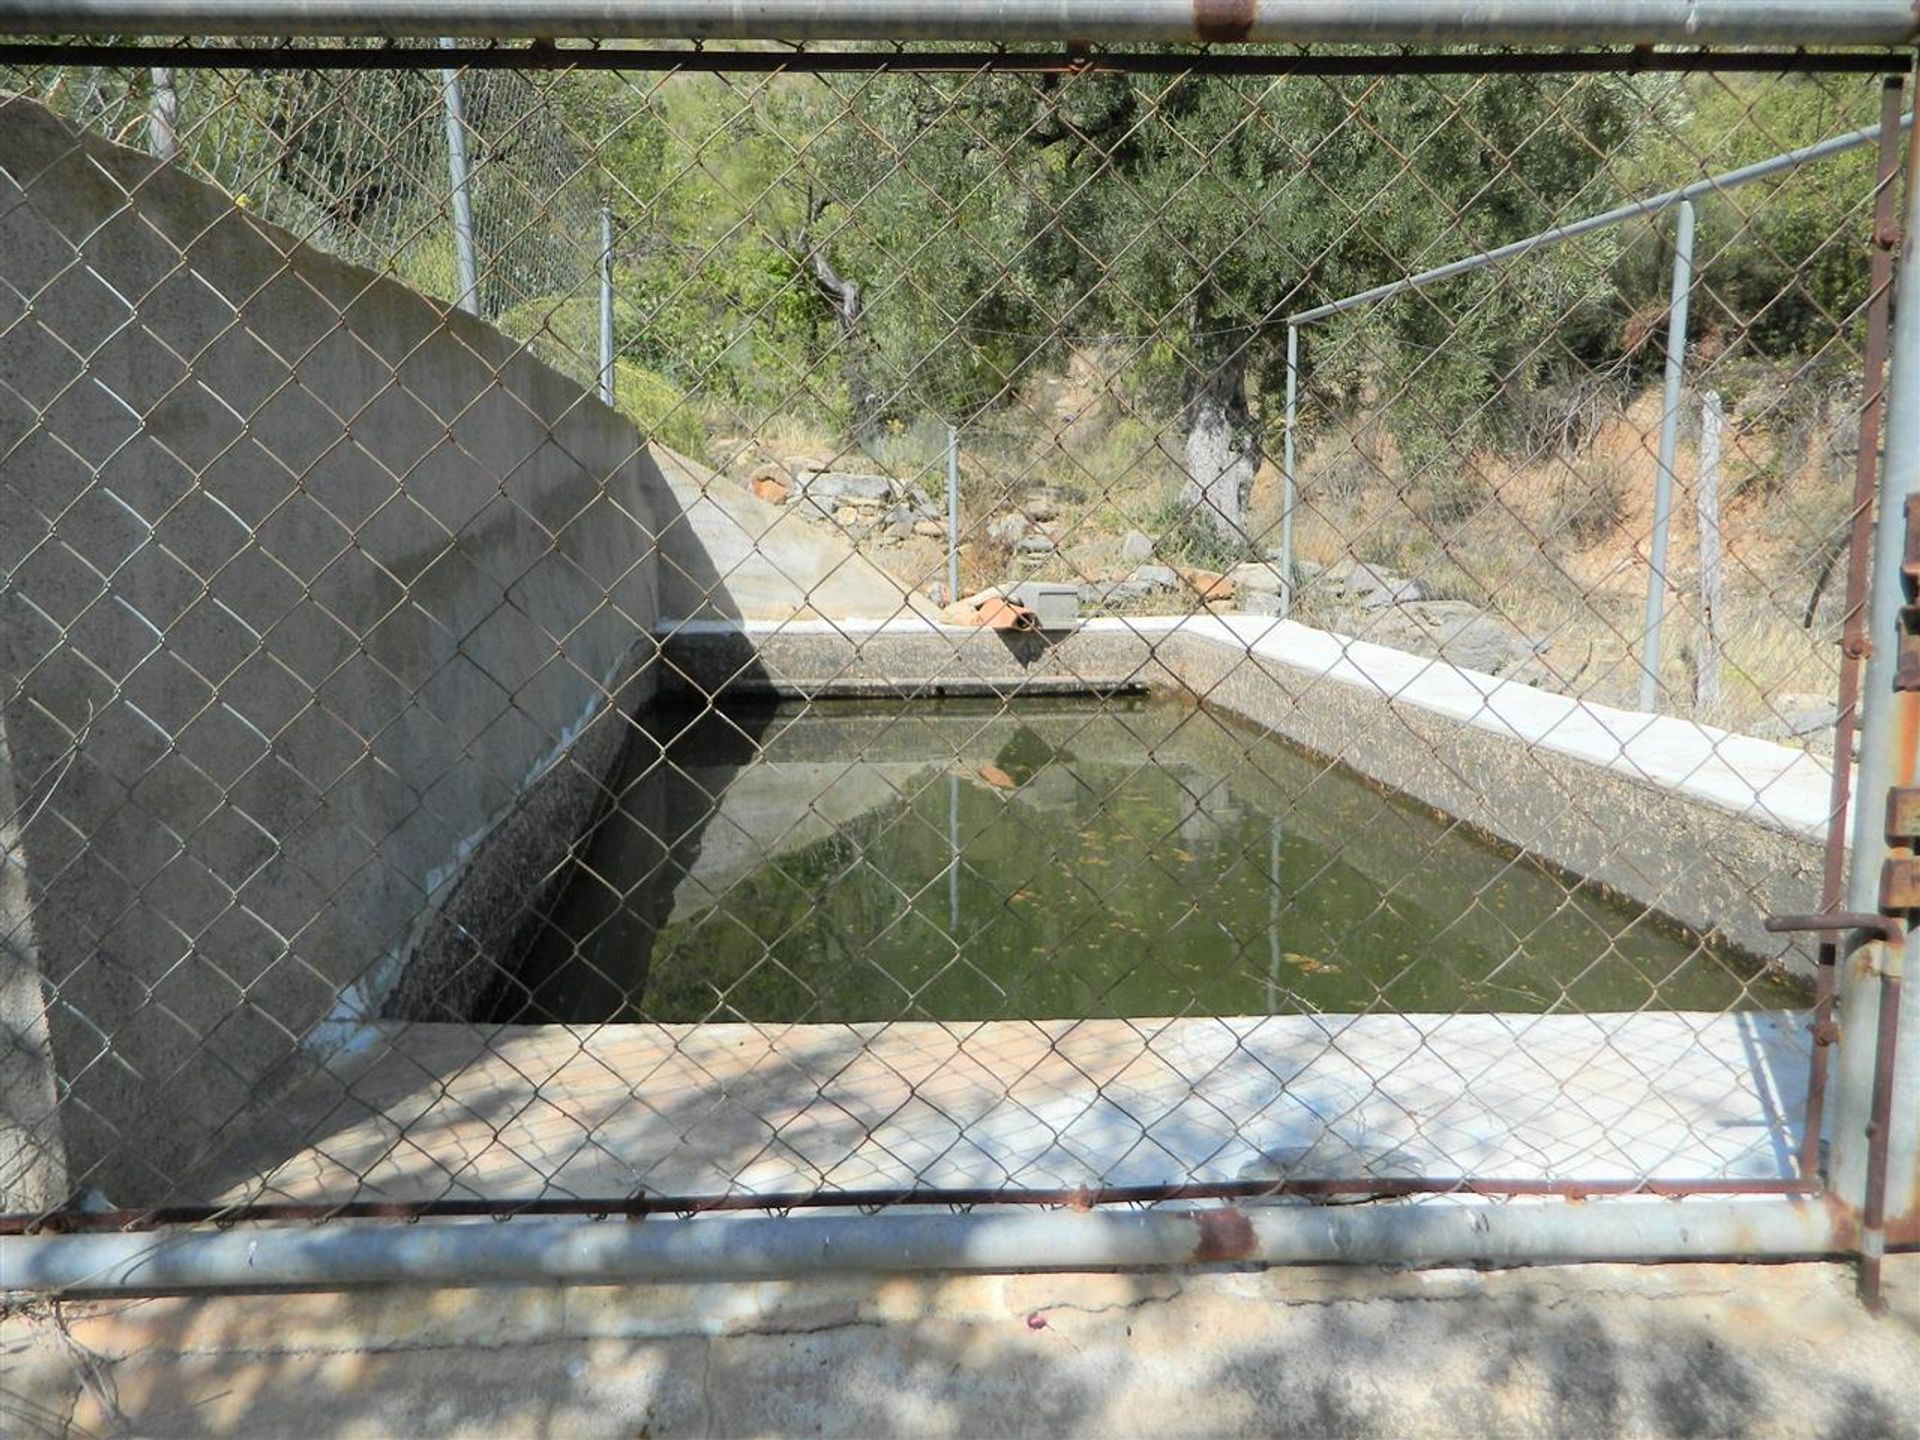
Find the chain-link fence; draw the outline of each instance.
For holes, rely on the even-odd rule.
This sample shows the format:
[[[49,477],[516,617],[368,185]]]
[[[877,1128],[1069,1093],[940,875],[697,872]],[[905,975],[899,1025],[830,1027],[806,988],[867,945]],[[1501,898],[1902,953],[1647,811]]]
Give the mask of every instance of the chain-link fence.
[[[1841,909],[1904,112],[1901,62],[1880,53],[1090,51],[290,45],[11,49],[0,111],[6,888],[4,1207],[13,1229],[327,1216],[613,1213],[838,1205],[1342,1200],[1390,1210],[1490,1196],[1810,1194],[1823,1188],[1838,933],[1771,934],[1769,916]]]

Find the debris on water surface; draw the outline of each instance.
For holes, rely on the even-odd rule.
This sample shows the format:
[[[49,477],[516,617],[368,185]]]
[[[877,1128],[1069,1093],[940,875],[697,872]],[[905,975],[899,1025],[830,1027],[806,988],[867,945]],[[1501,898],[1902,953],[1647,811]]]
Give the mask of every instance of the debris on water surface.
[[[1008,772],[996,765],[989,763],[979,767],[977,773],[983,781],[997,789],[1013,790],[1018,788],[1018,782]]]
[[[1283,957],[1285,961],[1307,974],[1330,974],[1339,973],[1341,967],[1337,964],[1322,961],[1306,955],[1294,952],[1286,952]]]

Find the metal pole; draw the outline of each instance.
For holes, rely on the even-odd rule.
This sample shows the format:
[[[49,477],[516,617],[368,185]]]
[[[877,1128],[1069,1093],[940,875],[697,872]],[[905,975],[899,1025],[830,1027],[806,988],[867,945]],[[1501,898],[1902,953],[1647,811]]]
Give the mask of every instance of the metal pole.
[[[1280,616],[1285,619],[1290,613],[1294,582],[1293,521],[1296,496],[1295,441],[1297,399],[1299,326],[1290,322],[1287,332],[1287,351],[1282,466],[1283,483],[1280,558],[1282,586],[1280,596]]]
[[[153,67],[150,72],[151,84],[149,127],[149,148],[154,157],[163,161],[173,161],[178,155],[178,97],[174,70],[169,67]]]
[[[1584,218],[1490,250],[1469,256],[1292,315],[1289,322],[1301,326],[1408,290],[1415,289],[1639,218],[1652,218],[1685,201],[1700,199],[1878,142],[1883,128],[1878,125],[1847,133]],[[1912,127],[1913,115],[1906,114],[1898,122],[1903,129]]]
[[[1658,704],[1661,639],[1667,588],[1667,553],[1687,338],[1687,315],[1691,287],[1695,211],[1691,200],[1680,202],[1675,231],[1669,322],[1667,329],[1662,420],[1658,444],[1656,485],[1643,630],[1639,709],[1652,713]]]
[[[947,435],[947,466],[946,489],[947,515],[947,603],[951,604],[959,599],[959,560],[958,555],[959,533],[959,475],[958,466],[959,448],[957,427],[949,425]]]
[[[599,352],[600,399],[611,407],[616,400],[616,384],[614,328],[613,229],[611,207],[603,204],[600,214],[601,249],[600,255]]]
[[[1072,42],[1252,42],[1286,44],[1733,45],[1911,45],[1920,35],[1910,0],[1482,0],[1251,0],[1203,4],[1190,0],[807,0],[470,0],[458,5],[409,0],[0,0],[0,34],[391,35],[535,36],[592,38],[972,40]]]
[[[1888,792],[1913,782],[1920,692],[1896,688],[1903,606],[1909,603],[1901,567],[1908,538],[1907,501],[1920,493],[1920,303],[1910,303],[1920,295],[1920,152],[1910,149],[1903,237],[1896,272],[1890,367],[1885,393],[1885,452],[1880,471],[1866,630],[1868,647],[1864,672],[1848,910],[1879,912],[1883,866],[1911,853],[1911,846],[1890,844],[1886,829]],[[1902,943],[1859,932],[1850,937],[1850,962],[1841,967],[1840,1035],[1834,1078],[1831,1186],[1842,1201],[1870,1213],[1860,1245],[1864,1271],[1876,1267],[1883,1234],[1875,1235],[1871,1212],[1882,1206],[1896,1217],[1912,1217],[1920,1203],[1920,1006],[1898,1004],[1903,977],[1920,963],[1920,927],[1910,926]]]
[[[479,315],[477,264],[464,114],[458,68],[449,67],[442,70],[443,96],[456,261],[457,306],[471,314]],[[443,48],[452,48],[452,40],[443,36],[440,42]]]
[[[0,1238],[0,1282],[8,1292],[69,1292],[126,1296],[268,1288],[322,1289],[365,1284],[619,1283],[660,1280],[776,1278],[825,1273],[1063,1271],[1221,1263],[1312,1264],[1520,1264],[1819,1258],[1842,1251],[1841,1223],[1820,1200],[1743,1201],[1380,1204],[1365,1206],[1283,1206],[1189,1210],[902,1213],[822,1217],[649,1219],[645,1224],[521,1219],[502,1224],[334,1224],[144,1233],[118,1232]]]

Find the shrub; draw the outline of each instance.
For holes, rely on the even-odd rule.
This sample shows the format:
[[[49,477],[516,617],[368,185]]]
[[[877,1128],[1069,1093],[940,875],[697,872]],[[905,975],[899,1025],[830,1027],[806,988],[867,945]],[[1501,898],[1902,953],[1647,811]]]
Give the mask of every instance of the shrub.
[[[1623,467],[1616,461],[1590,455],[1562,467],[1555,529],[1568,535],[1577,548],[1591,548],[1612,534],[1626,520],[1629,483]]]
[[[632,420],[646,437],[697,460],[706,460],[707,433],[703,421],[683,392],[659,374],[625,360],[616,363],[615,408]]]

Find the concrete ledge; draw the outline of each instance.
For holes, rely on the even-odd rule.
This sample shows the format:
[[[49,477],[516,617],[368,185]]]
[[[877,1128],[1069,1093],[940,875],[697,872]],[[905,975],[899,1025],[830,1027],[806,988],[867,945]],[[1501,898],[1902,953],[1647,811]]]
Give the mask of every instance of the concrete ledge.
[[[398,1026],[385,1028],[363,1063],[335,1073],[289,1103],[285,1123],[309,1148],[235,1158],[234,1174],[263,1175],[220,1196],[227,1202],[717,1194],[904,1187],[1072,1187],[1270,1179],[1464,1176],[1517,1180],[1773,1180],[1791,1178],[1807,1064],[1802,1015],[1663,1013],[1600,1015],[1355,1015],[802,1025]]]

